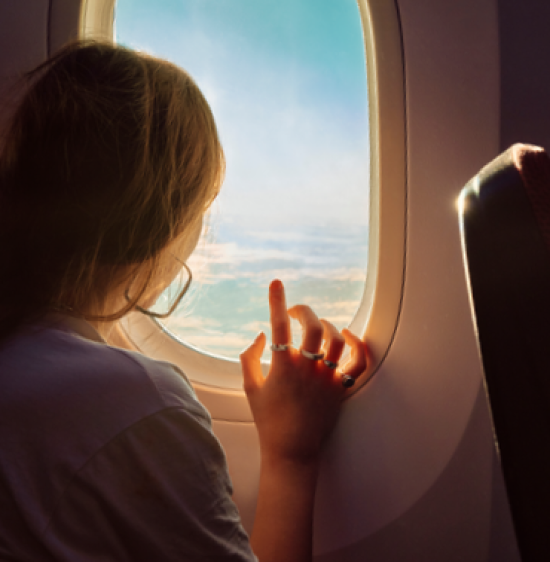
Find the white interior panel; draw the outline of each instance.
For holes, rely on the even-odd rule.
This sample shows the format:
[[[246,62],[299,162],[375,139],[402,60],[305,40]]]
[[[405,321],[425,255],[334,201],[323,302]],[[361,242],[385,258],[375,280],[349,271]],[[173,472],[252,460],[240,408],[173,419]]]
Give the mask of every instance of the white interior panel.
[[[495,457],[490,418],[485,400],[474,418],[473,414],[482,388],[482,372],[471,318],[462,260],[455,201],[463,184],[486,162],[499,153],[499,58],[497,6],[494,0],[400,0],[399,5],[403,35],[407,106],[408,197],[407,256],[403,305],[396,337],[385,361],[374,380],[346,403],[342,417],[326,453],[326,468],[321,477],[315,533],[315,552],[325,560],[358,560],[371,554],[383,559],[414,560],[406,553],[416,551],[423,553],[423,560],[461,559],[468,560],[496,560],[490,549],[490,530],[502,537],[510,536],[511,526],[504,500],[504,515],[497,530],[491,528],[493,493],[503,495],[500,472],[492,469]],[[470,421],[479,427],[467,435],[477,443],[464,471],[469,477],[440,490],[441,500],[430,515],[425,513],[417,532],[410,532],[412,523],[402,518],[426,497],[452,462],[465,462],[455,454]],[[394,540],[370,551],[369,540],[385,528]],[[464,536],[464,528],[455,524],[459,513],[459,521],[474,521],[484,532]],[[442,525],[444,521],[447,551],[433,548]],[[486,491],[471,499],[469,491],[481,484]],[[509,551],[510,560],[518,559],[514,544]]]

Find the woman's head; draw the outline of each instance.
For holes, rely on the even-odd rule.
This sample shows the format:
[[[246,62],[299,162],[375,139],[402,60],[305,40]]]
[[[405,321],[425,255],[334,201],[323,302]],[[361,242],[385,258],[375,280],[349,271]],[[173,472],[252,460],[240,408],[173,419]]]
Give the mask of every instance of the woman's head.
[[[220,189],[224,168],[223,154],[210,108],[193,80],[174,64],[108,44],[80,43],[68,46],[29,75],[30,85],[12,121],[0,160],[0,254],[4,272],[11,280],[0,281],[0,326],[6,321],[4,301],[18,295],[30,308],[23,316],[54,306],[63,306],[86,318],[92,301],[97,312],[114,286],[132,286],[130,302],[120,310],[96,314],[96,320],[120,317],[137,303],[163,266],[167,247],[194,235],[204,212]],[[21,315],[21,299],[14,302]]]

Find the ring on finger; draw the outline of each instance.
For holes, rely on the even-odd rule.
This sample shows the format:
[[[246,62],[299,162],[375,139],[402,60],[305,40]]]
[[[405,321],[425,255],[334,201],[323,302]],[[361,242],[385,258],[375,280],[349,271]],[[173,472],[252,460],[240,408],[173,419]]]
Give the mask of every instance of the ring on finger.
[[[341,378],[342,386],[345,388],[351,388],[355,383],[355,379],[349,375],[344,373],[342,373]]]
[[[311,360],[319,360],[324,358],[324,353],[313,353],[303,349],[300,349],[301,354],[305,357]]]
[[[276,344],[272,343],[271,346],[270,345],[272,351],[276,352],[281,351],[285,351],[289,349],[291,345],[292,344]]]
[[[338,367],[338,363],[325,359],[323,362],[328,368],[334,370]]]

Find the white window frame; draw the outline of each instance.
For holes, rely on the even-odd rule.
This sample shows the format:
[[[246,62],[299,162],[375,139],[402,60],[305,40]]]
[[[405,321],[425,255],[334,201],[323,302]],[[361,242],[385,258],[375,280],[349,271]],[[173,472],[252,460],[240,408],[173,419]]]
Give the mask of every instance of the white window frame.
[[[370,206],[369,257],[364,292],[357,311],[349,326],[352,332],[362,336],[369,344],[372,354],[367,372],[361,376],[354,388],[355,393],[378,371],[388,352],[397,329],[401,307],[405,269],[406,231],[406,131],[404,66],[399,14],[394,0],[357,0],[361,17],[366,51],[370,133]],[[176,364],[184,371],[193,384],[199,398],[206,406],[214,419],[232,421],[251,422],[252,418],[242,387],[242,379],[239,362],[220,357],[202,351],[177,339],[154,320],[138,313],[132,313],[124,320],[124,327],[135,346],[151,357]],[[113,41],[113,29],[115,0],[82,0],[78,33],[82,37]]]

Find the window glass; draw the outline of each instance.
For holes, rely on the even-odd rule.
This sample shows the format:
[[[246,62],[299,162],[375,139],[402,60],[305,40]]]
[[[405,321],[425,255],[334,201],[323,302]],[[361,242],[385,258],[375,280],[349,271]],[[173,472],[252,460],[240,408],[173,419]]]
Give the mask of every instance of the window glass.
[[[342,328],[351,321],[362,297],[367,265],[369,181],[368,106],[363,36],[356,0],[118,0],[116,8],[116,41],[168,59],[182,66],[194,77],[213,109],[226,155],[227,171],[225,183],[207,221],[209,228],[189,262],[194,275],[193,286],[171,318],[163,322],[176,337],[207,352],[235,358],[261,328],[269,336],[267,286],[274,277],[285,283],[289,305],[301,302],[311,305],[317,313]],[[163,294],[157,306],[162,309],[169,296]]]

